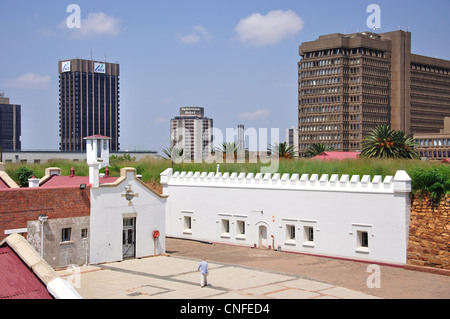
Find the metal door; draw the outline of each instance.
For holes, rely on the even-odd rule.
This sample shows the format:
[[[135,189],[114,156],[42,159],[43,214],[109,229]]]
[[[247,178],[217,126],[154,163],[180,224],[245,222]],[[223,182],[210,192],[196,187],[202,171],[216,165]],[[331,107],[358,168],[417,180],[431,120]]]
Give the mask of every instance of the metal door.
[[[259,247],[257,248],[268,248],[267,233],[267,227],[265,226],[259,226]]]
[[[136,239],[135,232],[135,225],[136,219],[134,218],[125,218],[127,219],[123,219],[123,258],[130,258],[135,257],[135,237]]]

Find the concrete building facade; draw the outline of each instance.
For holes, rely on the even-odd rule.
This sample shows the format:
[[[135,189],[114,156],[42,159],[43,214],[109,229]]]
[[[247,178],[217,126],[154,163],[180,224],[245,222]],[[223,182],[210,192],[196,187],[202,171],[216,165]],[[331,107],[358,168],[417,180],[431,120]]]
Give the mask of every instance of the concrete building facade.
[[[197,161],[201,161],[209,156],[212,151],[212,144],[213,120],[204,116],[204,107],[180,107],[180,116],[171,119],[171,130],[170,134],[171,138],[171,147],[179,150],[183,149],[183,158],[186,160]]]
[[[445,160],[450,159],[450,117],[446,117],[444,120],[444,128],[438,133],[425,133],[415,134],[415,139],[418,143],[417,150],[422,158],[433,160]]]
[[[327,144],[337,151],[361,151],[362,142],[367,133],[379,125],[390,125],[392,129],[412,133],[438,133],[443,127],[443,118],[450,115],[450,61],[431,58],[411,54],[411,32],[396,31],[380,34],[365,32],[346,35],[336,34],[321,36],[315,41],[302,43],[298,50],[302,60],[298,63],[299,71],[299,150],[302,155],[313,143]]]
[[[5,98],[3,93],[0,94],[0,146],[1,150],[6,151],[21,151],[21,105],[14,104],[10,104],[10,99],[6,97]],[[0,157],[0,163],[2,160]]]

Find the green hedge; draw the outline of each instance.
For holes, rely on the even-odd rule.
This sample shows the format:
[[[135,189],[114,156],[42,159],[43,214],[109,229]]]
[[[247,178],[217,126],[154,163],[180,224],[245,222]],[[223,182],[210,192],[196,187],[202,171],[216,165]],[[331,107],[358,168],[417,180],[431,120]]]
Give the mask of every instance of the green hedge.
[[[437,162],[413,160],[377,159],[365,159],[334,161],[323,161],[303,159],[280,159],[278,171],[281,175],[285,173],[294,174],[323,174],[369,175],[373,178],[376,175],[386,176],[395,174],[397,170],[405,170],[412,179],[412,188],[414,193],[430,192],[434,198],[438,198],[449,191],[450,165]],[[119,158],[111,158],[109,170],[111,176],[119,176],[121,167],[134,167],[145,182],[159,181],[160,173],[172,166],[175,171],[210,172],[215,172],[217,168],[217,163],[183,163],[177,164],[167,160],[148,158],[138,161],[123,155]],[[63,175],[69,175],[70,169],[74,167],[76,175],[88,176],[88,166],[83,162],[76,162],[59,160],[41,164],[6,164],[6,171],[16,182],[20,183],[17,171],[24,166],[33,171],[34,175],[39,178],[44,177],[45,167],[61,167]],[[220,172],[230,172],[259,173],[262,167],[270,164],[252,163],[220,163]]]

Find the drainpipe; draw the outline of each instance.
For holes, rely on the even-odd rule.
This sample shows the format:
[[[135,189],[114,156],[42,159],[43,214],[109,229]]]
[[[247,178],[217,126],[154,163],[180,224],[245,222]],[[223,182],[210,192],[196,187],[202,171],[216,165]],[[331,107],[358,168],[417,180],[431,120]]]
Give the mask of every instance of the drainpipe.
[[[44,224],[48,219],[49,218],[45,215],[40,215],[39,218],[39,220],[41,224],[41,258],[43,258],[43,250],[44,232]]]

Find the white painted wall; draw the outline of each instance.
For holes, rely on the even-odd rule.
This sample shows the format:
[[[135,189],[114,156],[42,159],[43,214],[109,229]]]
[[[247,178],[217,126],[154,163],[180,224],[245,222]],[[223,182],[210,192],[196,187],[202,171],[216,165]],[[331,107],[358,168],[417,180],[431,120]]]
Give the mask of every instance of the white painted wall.
[[[376,176],[372,179],[368,176],[323,176],[313,175],[247,174],[174,172],[170,168],[160,175],[165,194],[169,196],[166,207],[166,236],[247,246],[269,245],[287,251],[389,263],[405,264],[409,229],[410,199],[410,177],[403,171],[398,171],[395,177],[389,176],[382,180],[380,176]],[[360,247],[358,243],[358,232],[366,232],[368,236],[368,248]],[[306,231],[305,227],[313,227],[314,242],[309,242],[305,239]],[[259,233],[261,225],[267,227],[267,238],[261,242]],[[288,226],[292,226],[296,229],[294,239],[288,239]],[[223,220],[229,220],[229,233],[223,234]],[[239,234],[238,222],[245,222],[245,234]],[[191,230],[186,230],[185,219],[191,217]]]
[[[143,182],[136,177],[136,170],[133,168],[125,168],[121,170],[121,176],[114,184],[103,184],[96,188],[91,188],[90,243],[90,263],[92,264],[122,260],[122,242],[123,218],[136,217],[136,257],[154,256],[156,247],[156,255],[161,254],[165,252],[165,224],[164,211],[167,198],[163,196],[159,196],[148,188]],[[125,194],[126,186],[130,186],[133,191],[139,195],[131,201],[131,207],[128,201],[121,195]],[[156,246],[153,237],[153,230],[159,230],[160,236],[156,242]]]

